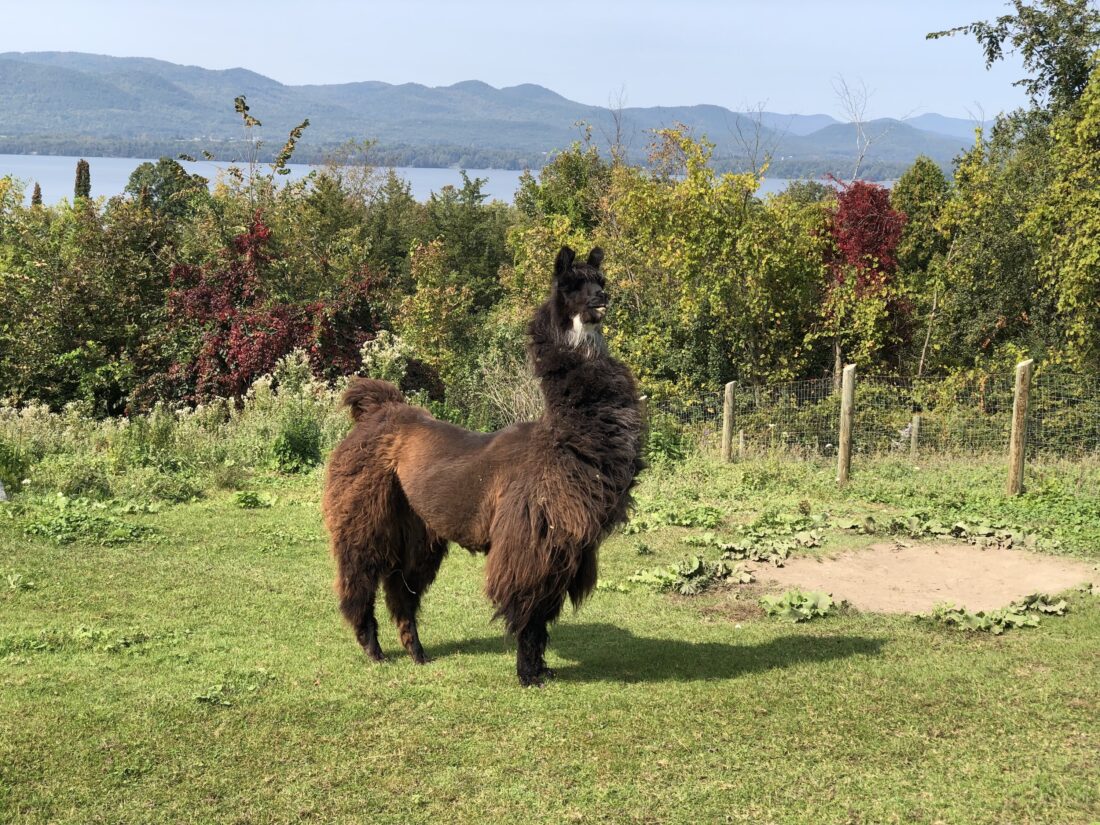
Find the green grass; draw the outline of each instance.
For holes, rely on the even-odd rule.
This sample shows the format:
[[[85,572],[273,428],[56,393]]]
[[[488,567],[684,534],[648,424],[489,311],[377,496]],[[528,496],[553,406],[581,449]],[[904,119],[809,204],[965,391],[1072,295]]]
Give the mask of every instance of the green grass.
[[[603,822],[1086,823],[1100,820],[1100,598],[1073,593],[1068,614],[997,638],[919,622],[850,612],[800,625],[771,620],[722,589],[691,599],[647,591],[598,590],[579,614],[568,613],[553,631],[548,658],[559,677],[542,691],[516,687],[513,653],[480,590],[484,559],[453,548],[425,602],[420,632],[433,662],[418,668],[405,659],[387,622],[381,641],[391,660],[381,667],[367,663],[337,613],[318,508],[320,476],[260,480],[264,507],[245,508],[228,492],[151,513],[121,510],[110,517],[147,528],[126,545],[24,534],[40,505],[0,517],[0,822]],[[826,464],[777,462],[728,467],[693,460],[647,477],[640,491],[641,506],[717,507],[726,519],[719,532],[803,508],[847,515],[906,513],[919,504],[940,517],[978,513],[1057,538],[1066,551],[1096,558],[1095,467],[1070,484],[1059,471],[1019,502],[1001,500],[996,467],[947,462],[919,473],[888,460],[855,472],[850,490],[835,492]],[[661,527],[643,534],[616,534],[602,549],[603,578],[610,583],[701,551],[682,542],[705,528]],[[852,539],[832,531],[825,549]]]

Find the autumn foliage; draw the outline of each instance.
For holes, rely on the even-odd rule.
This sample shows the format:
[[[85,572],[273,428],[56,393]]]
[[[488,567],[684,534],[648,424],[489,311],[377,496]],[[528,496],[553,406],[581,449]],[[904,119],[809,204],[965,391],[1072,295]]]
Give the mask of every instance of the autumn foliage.
[[[272,370],[277,360],[299,347],[307,352],[316,373],[330,376],[352,372],[358,367],[360,346],[373,335],[374,327],[369,298],[371,279],[367,274],[340,285],[329,299],[306,302],[281,301],[269,294],[270,271],[274,263],[271,250],[271,233],[260,212],[254,213],[248,230],[236,236],[216,264],[204,266],[177,264],[171,269],[168,303],[169,325],[193,342],[190,357],[170,365],[169,374],[187,400],[197,401],[217,397],[240,397],[257,377]]]
[[[836,281],[843,283],[848,277],[854,277],[857,296],[882,291],[897,268],[897,249],[907,216],[891,207],[889,190],[879,184],[858,180],[841,186],[836,196],[836,208],[831,217],[830,232],[835,248],[831,262],[831,270]]]

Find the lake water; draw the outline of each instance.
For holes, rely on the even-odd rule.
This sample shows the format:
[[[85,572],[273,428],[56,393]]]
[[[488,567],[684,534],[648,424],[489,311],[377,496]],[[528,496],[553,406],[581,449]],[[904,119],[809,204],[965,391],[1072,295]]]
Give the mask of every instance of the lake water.
[[[36,181],[41,186],[44,203],[53,204],[64,198],[72,198],[77,157],[36,155],[0,155],[0,178],[9,175],[25,183],[27,200]],[[133,170],[147,159],[86,157],[90,165],[92,196],[110,196],[121,194]],[[422,201],[446,185],[461,186],[461,175],[457,169],[398,167],[395,171],[410,183],[413,196]],[[521,171],[494,169],[469,169],[469,176],[487,179],[482,189],[490,198],[511,202],[518,185]],[[220,171],[232,164],[222,161],[180,162],[190,172],[200,174],[213,182]],[[789,182],[785,179],[769,178],[764,180],[758,193],[762,195],[783,190]],[[290,164],[290,179],[301,178],[315,167],[302,164]]]

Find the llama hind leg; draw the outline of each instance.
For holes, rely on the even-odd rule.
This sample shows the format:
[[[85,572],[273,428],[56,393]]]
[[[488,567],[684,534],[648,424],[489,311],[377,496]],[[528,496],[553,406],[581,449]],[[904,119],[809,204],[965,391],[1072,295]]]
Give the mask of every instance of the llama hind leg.
[[[425,664],[428,660],[418,636],[417,615],[423,594],[433,582],[446,549],[446,542],[436,542],[422,548],[420,558],[415,558],[415,564],[402,571],[395,571],[384,579],[386,604],[397,626],[400,641],[416,664]]]
[[[338,575],[337,584],[340,608],[344,616],[354,630],[357,640],[368,657],[377,662],[383,661],[385,657],[379,645],[377,633],[378,626],[374,610],[378,579],[376,572],[372,570],[341,571]]]

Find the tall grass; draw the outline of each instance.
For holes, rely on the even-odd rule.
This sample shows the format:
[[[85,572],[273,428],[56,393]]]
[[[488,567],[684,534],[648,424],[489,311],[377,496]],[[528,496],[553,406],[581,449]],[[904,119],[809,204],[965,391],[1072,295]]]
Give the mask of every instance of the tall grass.
[[[320,464],[325,453],[347,432],[347,416],[337,406],[342,386],[332,387],[312,379],[303,353],[295,352],[282,359],[271,374],[259,378],[240,402],[220,401],[191,408],[159,405],[147,414],[110,419],[97,418],[81,403],[72,403],[56,414],[43,405],[0,406],[0,478],[10,493],[30,495],[57,492],[96,499],[122,498],[182,501],[201,496],[207,490],[240,488],[253,473],[265,471],[300,472]]]

